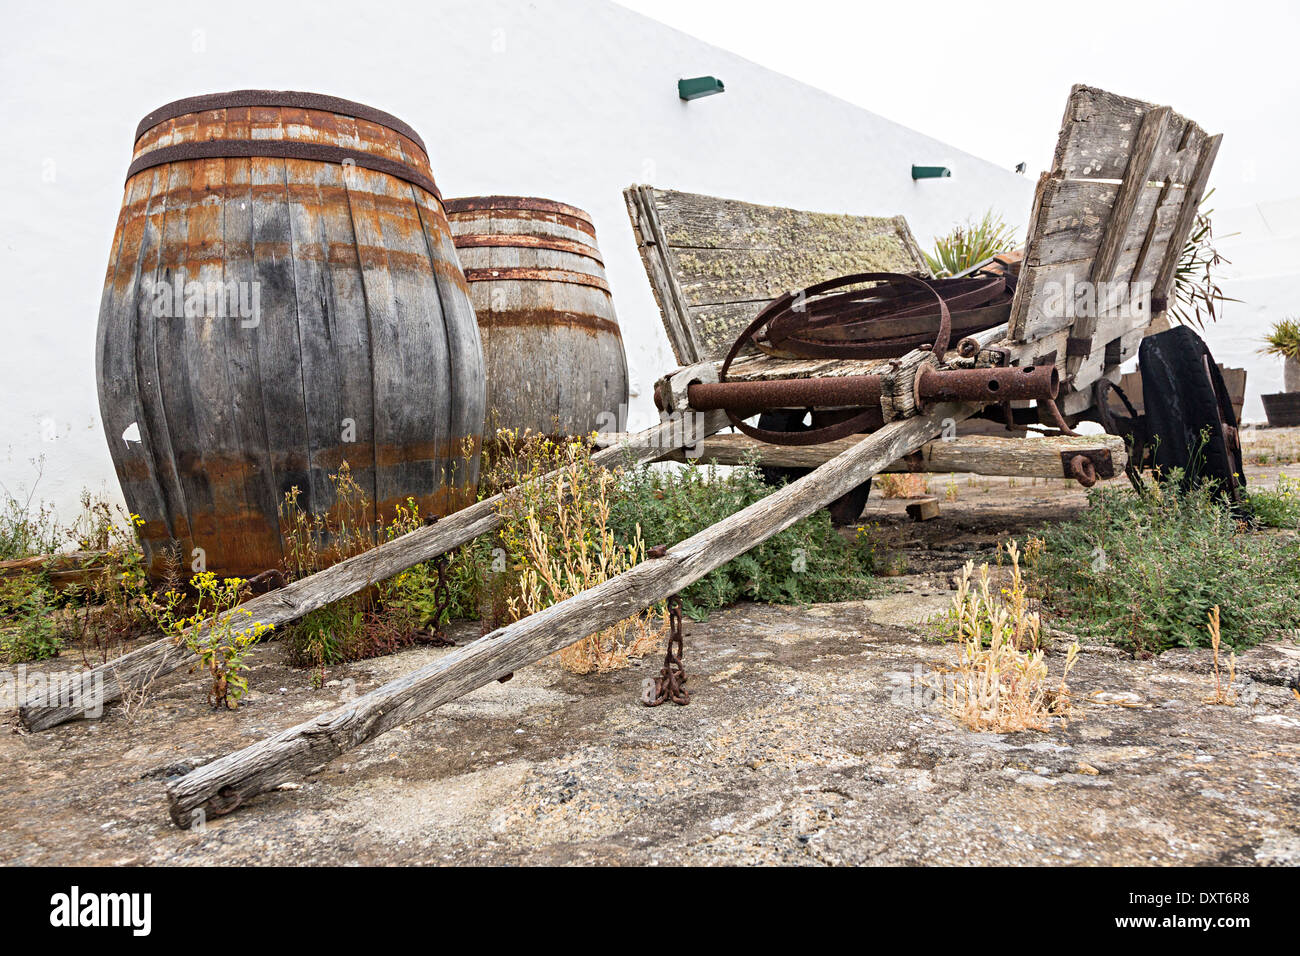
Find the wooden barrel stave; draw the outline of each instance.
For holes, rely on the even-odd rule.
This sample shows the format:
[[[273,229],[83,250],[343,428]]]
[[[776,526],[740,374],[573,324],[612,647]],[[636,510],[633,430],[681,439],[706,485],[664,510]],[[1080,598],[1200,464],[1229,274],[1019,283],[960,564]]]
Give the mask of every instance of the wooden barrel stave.
[[[461,263],[469,280],[483,343],[489,394],[488,424],[547,433],[584,434],[600,428],[620,428],[627,401],[626,359],[593,228],[585,212],[562,204],[516,197],[480,197],[449,202],[449,218]]]
[[[293,158],[227,157],[185,160],[139,171],[128,183],[101,307],[99,349],[101,404],[107,434],[128,504],[146,521],[141,533],[156,572],[162,545],[179,547],[187,563],[195,547],[205,548],[208,568],[246,576],[279,564],[283,554],[276,515],[284,492],[296,484],[304,507],[319,514],[335,506],[330,477],[346,458],[360,486],[388,519],[395,504],[415,496],[424,513],[442,513],[473,501],[482,421],[482,371],[478,332],[439,201],[413,184],[374,170]],[[279,139],[308,130],[316,140],[356,141],[370,133],[375,152],[427,169],[427,162],[407,137],[350,118],[287,108],[232,107],[168,120],[143,134],[135,156],[160,146],[232,136]],[[143,280],[261,283],[261,324],[253,336],[227,316],[154,321]],[[134,421],[143,443],[127,448],[120,435]],[[445,461],[453,446],[458,457],[467,445],[473,452],[466,461]],[[351,419],[353,441],[344,441],[344,419]],[[372,377],[371,356],[381,358]]]

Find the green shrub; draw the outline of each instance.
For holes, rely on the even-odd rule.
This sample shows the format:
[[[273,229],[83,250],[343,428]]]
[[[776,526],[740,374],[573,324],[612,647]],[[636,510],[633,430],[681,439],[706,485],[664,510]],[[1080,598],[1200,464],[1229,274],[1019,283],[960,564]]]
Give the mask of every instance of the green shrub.
[[[62,643],[57,632],[56,613],[53,596],[42,574],[31,574],[0,582],[0,607],[2,614],[0,625],[0,663],[13,664],[42,660],[58,656]]]
[[[1289,477],[1279,473],[1275,487],[1272,491],[1264,489],[1250,491],[1249,502],[1255,518],[1261,524],[1268,527],[1292,529],[1300,529],[1300,479]]]
[[[1217,604],[1221,609],[1223,643],[1240,650],[1279,632],[1300,627],[1300,541],[1293,537],[1254,533],[1232,515],[1206,487],[1176,493],[1177,481],[1162,485],[1152,484],[1142,493],[1116,488],[1092,489],[1088,507],[1076,519],[1040,529],[1046,548],[1030,571],[1046,607],[1065,628],[1083,636],[1113,640],[1143,656],[1178,646],[1209,646],[1205,615]]]
[[[470,542],[448,555],[446,569],[447,605],[443,610],[440,620],[436,619],[439,601],[436,560],[414,566],[396,579],[390,601],[406,608],[423,627],[435,628],[454,620],[478,620],[485,612],[485,606],[491,599],[492,564],[496,559],[494,551],[498,544],[497,535],[485,535]],[[504,570],[504,560],[499,569]]]
[[[683,610],[695,619],[703,619],[710,611],[742,599],[775,603],[800,603],[846,600],[864,597],[871,592],[870,547],[850,545],[831,525],[829,514],[822,509],[699,580],[681,593]],[[739,466],[724,474],[717,467],[692,464],[674,471],[642,467],[621,473],[619,492],[611,509],[610,524],[618,541],[631,541],[639,524],[646,546],[673,545],[768,495],[772,491],[755,467]]]

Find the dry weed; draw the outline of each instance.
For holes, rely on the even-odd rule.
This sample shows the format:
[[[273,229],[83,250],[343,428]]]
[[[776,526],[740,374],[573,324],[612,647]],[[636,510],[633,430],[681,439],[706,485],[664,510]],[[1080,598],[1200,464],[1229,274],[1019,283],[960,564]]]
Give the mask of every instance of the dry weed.
[[[1221,678],[1220,657],[1221,638],[1220,629],[1220,608],[1216,604],[1207,615],[1207,629],[1210,634],[1214,665],[1215,692],[1212,696],[1205,698],[1205,703],[1214,705],[1235,706],[1237,698],[1232,686],[1235,681],[1235,672],[1236,660],[1235,651],[1230,651],[1228,663],[1228,686],[1225,691]]]
[[[1040,614],[1029,610],[1029,599],[1020,566],[1020,551],[1013,540],[1006,549],[1011,563],[1011,585],[995,594],[990,585],[988,564],[983,565],[973,587],[974,562],[965,563],[951,614],[960,657],[956,670],[941,672],[936,690],[949,712],[972,730],[1002,733],[1030,729],[1047,731],[1052,717],[1068,718],[1071,714],[1070,695],[1067,679],[1080,651],[1077,642],[1070,645],[1058,683],[1052,684],[1041,644],[1042,633]]]
[[[645,547],[638,531],[631,544],[619,546],[609,525],[610,506],[617,478],[591,463],[589,453],[577,442],[565,446],[557,475],[539,485],[522,486],[509,493],[507,506],[520,518],[511,525],[522,530],[519,540],[507,543],[511,551],[522,555],[519,597],[510,599],[511,612],[516,619],[542,610],[628,570],[645,558]],[[664,612],[647,609],[559,651],[561,666],[577,674],[627,667],[629,658],[642,656],[659,646],[668,629]]]
[[[923,497],[929,494],[929,487],[927,475],[916,473],[889,473],[877,475],[874,480],[883,498],[898,498],[911,499]]]

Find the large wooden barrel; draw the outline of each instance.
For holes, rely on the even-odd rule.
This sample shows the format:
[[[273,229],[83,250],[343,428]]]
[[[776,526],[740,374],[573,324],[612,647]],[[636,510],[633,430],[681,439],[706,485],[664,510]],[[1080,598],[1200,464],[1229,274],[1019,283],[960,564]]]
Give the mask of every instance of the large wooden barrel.
[[[447,514],[474,501],[484,410],[484,372],[477,326],[423,142],[409,126],[388,114],[334,97],[280,91],[241,91],[181,100],[154,111],[140,123],[105,281],[98,328],[97,375],[102,419],[126,503],[144,521],[139,530],[154,575],[166,550],[178,548],[184,565],[242,577],[280,566],[284,549],[278,515],[284,495],[296,485],[304,508],[318,515],[337,507],[332,476],[345,460],[369,502],[365,522],[389,521],[397,504],[414,497],[424,514]]]
[[[628,394],[627,366],[621,337],[591,218],[581,210],[559,202],[529,197],[488,196],[447,200],[446,208],[457,251],[469,284],[482,338],[487,377],[487,426],[533,430],[542,434],[575,435],[624,427]]]

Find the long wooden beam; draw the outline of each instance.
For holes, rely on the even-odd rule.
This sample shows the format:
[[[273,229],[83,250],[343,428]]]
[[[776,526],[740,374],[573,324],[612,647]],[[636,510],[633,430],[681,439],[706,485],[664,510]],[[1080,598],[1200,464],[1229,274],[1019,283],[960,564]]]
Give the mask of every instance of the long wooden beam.
[[[503,522],[496,508],[504,498],[499,494],[399,538],[247,602],[217,620],[232,619],[241,629],[260,624],[279,626],[295,620],[316,609],[353,594],[499,528]],[[184,645],[164,637],[94,669],[41,682],[42,693],[25,700],[18,713],[29,731],[45,730],[71,720],[100,716],[104,704],[120,699],[124,689],[136,689],[191,662],[194,656]],[[697,413],[643,430],[592,456],[600,466],[651,462],[678,448],[688,446],[730,424],[723,412]],[[202,635],[217,621],[205,621],[196,626]]]
[[[178,825],[188,828],[195,820],[230,812],[253,797],[301,775],[314,772],[338,756],[449,701],[553,653],[675,593],[824,506],[880,471],[884,466],[915,451],[942,430],[945,420],[962,420],[974,412],[977,405],[942,404],[923,415],[889,423],[806,476],[670,548],[664,557],[645,561],[626,572],[540,612],[513,623],[338,708],[203,766],[166,785],[171,817]]]
[[[989,436],[970,436],[928,442],[906,459],[891,463],[880,471],[887,473],[968,473],[989,476],[1037,478],[1068,477],[1061,454],[1100,453],[1109,454],[1116,475],[1123,476],[1127,458],[1123,438],[1110,435],[1090,436],[1047,436],[1030,439]],[[858,443],[861,437],[850,437],[813,446],[789,446],[773,445],[739,434],[718,434],[704,440],[689,450],[676,450],[662,460],[712,462],[722,465],[737,465],[751,462],[760,466],[816,468]],[[604,442],[617,443],[619,436],[603,437]]]

